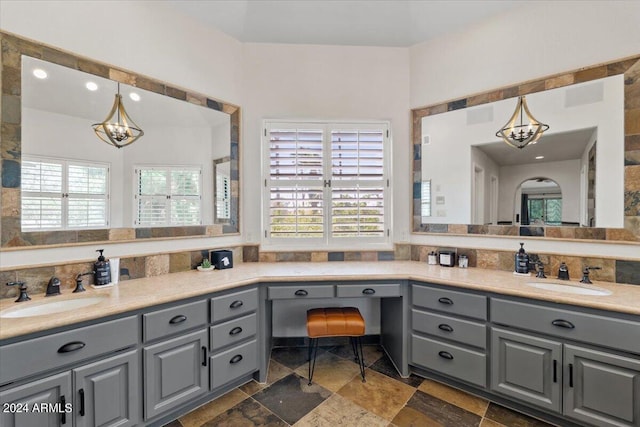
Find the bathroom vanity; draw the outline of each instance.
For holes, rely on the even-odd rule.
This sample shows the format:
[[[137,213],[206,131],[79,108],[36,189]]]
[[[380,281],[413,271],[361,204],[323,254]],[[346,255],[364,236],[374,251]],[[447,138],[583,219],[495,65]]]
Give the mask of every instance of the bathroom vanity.
[[[17,309],[49,303],[53,299],[36,296],[28,303],[0,302],[0,401],[3,407],[0,422],[4,426],[161,425],[253,378],[265,382],[273,336],[272,321],[274,311],[295,303],[344,305],[363,298],[379,307],[380,342],[401,375],[415,374],[438,380],[561,425],[640,426],[640,286],[597,283],[611,295],[575,295],[533,288],[525,284],[533,278],[516,277],[510,273],[477,269],[454,269],[407,261],[370,263],[243,263],[233,269],[204,273],[194,271],[126,281],[113,288],[55,297],[57,301],[102,297],[100,301],[84,309],[27,317],[5,317]],[[42,402],[46,411],[32,412]],[[292,314],[290,322],[301,321]]]

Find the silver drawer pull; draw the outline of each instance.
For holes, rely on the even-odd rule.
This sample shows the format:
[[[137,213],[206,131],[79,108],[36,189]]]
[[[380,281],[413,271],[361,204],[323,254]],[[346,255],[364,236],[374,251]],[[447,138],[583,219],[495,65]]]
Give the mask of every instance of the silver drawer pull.
[[[375,290],[371,288],[367,288],[362,291],[362,294],[368,295],[372,295],[375,294]]]
[[[443,304],[449,305],[453,305],[453,301],[449,298],[445,297],[442,297],[438,299],[438,303],[439,302]]]
[[[178,324],[183,322],[187,320],[187,317],[183,315],[178,315],[170,319],[169,323],[172,324]]]
[[[454,329],[449,325],[447,324],[440,324],[438,327],[439,329],[444,331],[447,332],[453,332]]]
[[[572,323],[566,320],[560,319],[556,319],[556,320],[551,321],[552,325],[569,329],[574,329],[575,327]]]
[[[438,354],[439,356],[448,360],[453,360],[454,358],[454,357],[451,353],[444,351],[440,351]]]
[[[296,290],[294,294],[296,296],[307,296],[309,292],[303,289],[298,289],[300,290]]]
[[[66,344],[60,347],[57,352],[60,353],[67,353],[76,351],[81,349],[85,347],[87,345],[83,342],[79,341],[75,341]]]
[[[242,332],[243,331],[241,327],[234,327],[229,333],[229,335],[233,336],[238,334]]]
[[[240,362],[241,360],[242,362],[243,356],[239,354],[237,355],[236,355],[231,359],[230,359],[229,363],[231,364],[235,364]]]
[[[243,301],[239,300],[236,300],[232,302],[229,307],[232,309],[238,308],[242,306],[243,305]]]

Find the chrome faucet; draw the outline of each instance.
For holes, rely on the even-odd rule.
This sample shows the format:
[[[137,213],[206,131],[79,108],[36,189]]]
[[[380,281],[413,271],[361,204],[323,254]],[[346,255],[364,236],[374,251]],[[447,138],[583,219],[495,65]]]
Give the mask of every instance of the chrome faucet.
[[[60,284],[61,284],[60,280],[56,277],[52,277],[48,283],[45,296],[50,296],[57,295],[61,294],[60,289]]]
[[[583,269],[583,276],[581,280],[580,279],[580,283],[591,284],[592,284],[592,282],[589,277],[589,271],[592,270],[599,270],[602,268],[598,266],[593,267],[587,266],[586,265]]]

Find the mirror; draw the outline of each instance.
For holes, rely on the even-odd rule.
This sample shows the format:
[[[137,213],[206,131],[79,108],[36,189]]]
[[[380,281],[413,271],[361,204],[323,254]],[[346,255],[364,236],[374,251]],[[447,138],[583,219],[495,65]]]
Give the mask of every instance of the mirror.
[[[533,179],[529,179],[521,183],[518,187],[516,194],[516,204],[515,208],[518,213],[516,215],[517,220],[523,225],[553,225],[572,224],[562,220],[564,215],[568,215],[567,211],[572,207],[570,203],[565,202],[564,210],[563,205],[562,191],[560,185],[556,182],[548,178],[542,177],[538,177]]]
[[[7,141],[3,150],[3,199],[2,246],[6,247],[149,238],[165,238],[189,236],[213,236],[239,232],[239,108],[195,93],[182,90],[148,78],[101,64],[12,36],[1,33],[3,45],[3,71],[12,78],[3,80],[3,94],[12,94],[3,98],[3,140]],[[20,186],[22,171],[31,159],[62,159],[71,171],[71,164],[107,165],[109,178],[106,215],[108,222],[104,225],[85,226],[67,230],[49,226],[40,229],[24,227],[31,210],[20,200],[30,177],[25,175]],[[144,136],[129,146],[118,149],[99,140],[91,128],[91,124],[103,121],[112,106],[119,84],[127,114],[146,132]],[[162,215],[158,215],[158,194],[154,193],[155,201],[140,202],[139,190],[147,170],[156,175],[158,166],[182,170],[196,169],[185,188],[185,174],[181,174],[181,188],[193,189],[182,193],[201,200],[187,203],[172,193]],[[224,222],[216,221],[217,212],[213,159],[227,158],[228,192],[223,210],[228,214]],[[82,215],[95,218],[98,204],[93,199]],[[34,68],[45,69],[49,76],[39,80],[32,73]],[[93,82],[98,90],[87,90],[87,82]],[[139,96],[139,102],[128,97],[133,91]],[[20,130],[7,135],[7,131],[13,128]],[[156,216],[143,215],[148,211]]]
[[[495,133],[512,114],[517,98],[513,98],[424,117],[421,121],[421,182],[430,181],[431,197],[435,202],[431,210],[431,216],[421,216],[421,224],[534,225],[557,226],[588,226],[618,228],[624,227],[624,189],[620,184],[624,179],[622,165],[624,161],[624,96],[623,75],[618,75],[583,83],[527,95],[528,106],[534,116],[551,127],[537,143],[518,149],[509,146],[496,138]],[[558,182],[562,195],[562,204],[555,203],[553,210],[562,207],[557,217],[531,222],[523,216],[522,199],[530,191],[542,192],[541,183],[552,181]],[[530,199],[534,205],[545,199],[532,194]],[[520,185],[533,177],[536,185]],[[607,149],[595,150],[596,142]]]

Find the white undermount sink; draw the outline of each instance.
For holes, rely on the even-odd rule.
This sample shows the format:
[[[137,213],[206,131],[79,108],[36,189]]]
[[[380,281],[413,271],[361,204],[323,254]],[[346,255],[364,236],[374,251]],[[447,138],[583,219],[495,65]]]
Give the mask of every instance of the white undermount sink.
[[[28,302],[19,303],[25,305],[18,307],[14,307],[6,309],[0,312],[0,318],[19,318],[46,315],[65,312],[97,304],[105,300],[105,297],[87,297],[85,298],[81,298],[65,300],[52,300],[32,305]]]
[[[527,282],[526,285],[536,288],[541,289],[566,293],[585,295],[600,296],[610,295],[611,291],[594,286],[586,285],[578,285],[566,283],[548,282]]]

